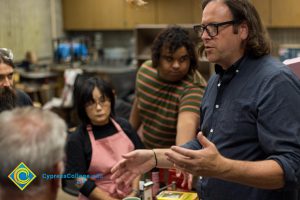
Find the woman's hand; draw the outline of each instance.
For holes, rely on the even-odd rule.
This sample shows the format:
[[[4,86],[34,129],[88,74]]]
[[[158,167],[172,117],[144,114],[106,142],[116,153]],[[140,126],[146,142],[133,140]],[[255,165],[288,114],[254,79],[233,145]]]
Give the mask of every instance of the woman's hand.
[[[115,180],[116,184],[121,185],[123,184],[128,185],[138,176],[144,173],[149,171],[154,167],[155,167],[156,162],[154,156],[154,154],[152,150],[136,150],[131,152],[124,155],[123,154],[123,159],[116,164],[111,170],[112,175],[111,178]]]

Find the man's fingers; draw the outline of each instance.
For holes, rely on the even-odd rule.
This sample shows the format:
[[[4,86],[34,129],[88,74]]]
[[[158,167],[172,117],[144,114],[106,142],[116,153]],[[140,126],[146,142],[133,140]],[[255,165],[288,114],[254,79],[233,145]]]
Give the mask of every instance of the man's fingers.
[[[191,165],[193,161],[192,159],[191,161],[191,159],[181,155],[174,152],[169,152],[165,153],[166,156],[168,161],[175,164],[175,168],[177,168],[181,170],[183,169],[185,172],[185,168],[189,166],[191,166]]]
[[[187,183],[187,179],[186,174],[182,173],[183,175],[183,182],[181,183],[181,187],[185,187],[186,183]]]
[[[187,149],[182,147],[176,146],[172,146],[171,149],[173,151],[179,154],[180,154],[187,159],[190,159],[195,157],[195,151],[193,150]]]
[[[203,147],[205,148],[209,146],[210,146],[211,142],[204,136],[202,132],[199,132],[197,136],[198,140]]]
[[[185,171],[186,173],[188,169],[188,165],[189,167],[190,165],[185,163],[181,164],[181,163],[175,161],[171,161],[169,160],[169,158],[166,159],[170,161],[170,162],[172,162],[176,163],[175,165],[176,173],[176,177],[179,178],[183,173],[183,176]]]
[[[188,174],[188,189],[191,190],[192,188],[193,179],[193,175],[192,174]]]
[[[181,170],[177,169],[176,170],[176,177],[180,177],[182,173]],[[175,165],[174,163],[175,167],[177,166]]]

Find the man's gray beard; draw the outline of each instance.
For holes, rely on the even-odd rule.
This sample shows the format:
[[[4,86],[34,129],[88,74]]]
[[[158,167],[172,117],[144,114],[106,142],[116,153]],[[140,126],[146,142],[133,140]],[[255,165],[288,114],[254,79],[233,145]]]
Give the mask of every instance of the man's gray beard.
[[[10,110],[16,107],[16,95],[15,90],[9,87],[1,87],[0,90],[0,112],[4,111],[5,110]]]

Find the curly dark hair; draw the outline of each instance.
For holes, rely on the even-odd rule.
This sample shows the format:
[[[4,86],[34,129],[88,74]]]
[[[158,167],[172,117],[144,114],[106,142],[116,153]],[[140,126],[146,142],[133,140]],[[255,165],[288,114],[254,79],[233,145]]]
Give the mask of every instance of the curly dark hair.
[[[161,52],[162,48],[168,48],[169,52],[173,53],[177,50],[182,47],[185,47],[189,55],[190,59],[190,65],[189,72],[191,72],[197,69],[198,65],[197,54],[196,56],[195,46],[192,40],[190,39],[188,31],[184,30],[182,27],[175,25],[167,27],[167,28],[162,30],[156,37],[152,45],[152,59],[153,67],[156,67],[155,68],[159,66],[159,60],[161,56]]]
[[[233,20],[237,21],[241,23],[246,22],[248,26],[248,37],[245,43],[245,53],[251,55],[255,57],[260,57],[265,55],[270,54],[271,45],[269,36],[267,31],[261,20],[259,15],[255,7],[251,4],[249,0],[222,0],[227,5],[231,12],[233,17]],[[216,1],[217,0],[204,0],[202,4],[203,11],[209,2]],[[201,49],[203,50],[203,46]]]

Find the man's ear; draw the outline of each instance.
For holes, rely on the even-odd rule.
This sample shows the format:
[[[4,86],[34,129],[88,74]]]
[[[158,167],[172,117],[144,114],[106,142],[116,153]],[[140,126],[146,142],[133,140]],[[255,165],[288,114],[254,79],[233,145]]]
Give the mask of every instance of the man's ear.
[[[239,27],[239,33],[242,40],[246,40],[248,37],[249,31],[248,33],[249,29],[247,23],[244,22],[240,24]]]

